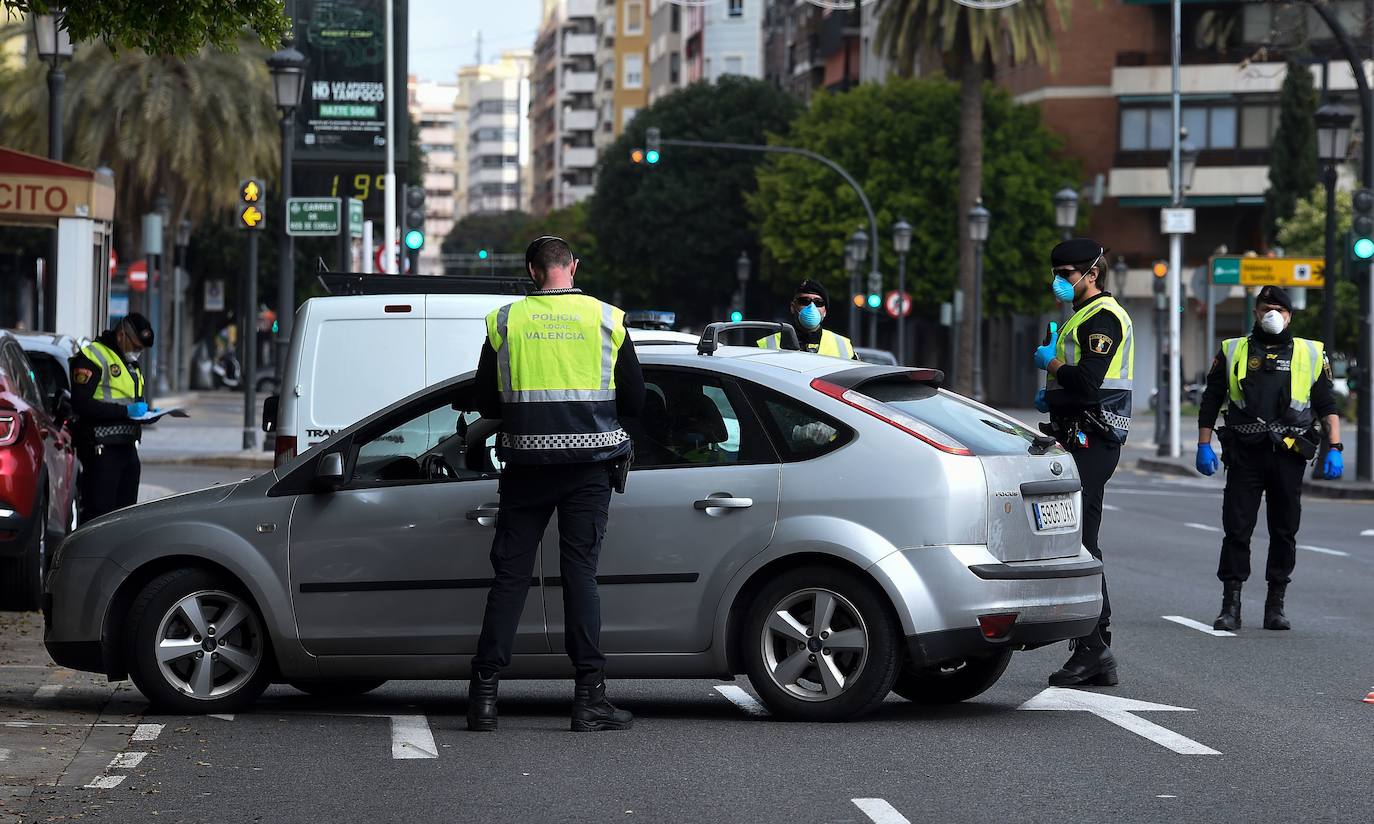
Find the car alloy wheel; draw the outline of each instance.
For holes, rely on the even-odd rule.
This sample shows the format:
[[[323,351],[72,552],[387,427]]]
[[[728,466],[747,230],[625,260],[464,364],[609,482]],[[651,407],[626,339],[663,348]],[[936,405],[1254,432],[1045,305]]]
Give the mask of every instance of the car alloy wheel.
[[[156,657],[159,672],[168,684],[179,693],[198,700],[207,701],[232,695],[253,679],[263,664],[264,652],[263,634],[254,610],[241,597],[222,590],[200,590],[187,595],[174,603],[163,615],[156,633]]]
[[[868,659],[869,631],[859,610],[841,594],[825,588],[813,587],[792,592],[775,604],[763,628],[760,646],[765,670],[777,686],[795,698],[816,702],[833,700],[850,688],[859,678]]]

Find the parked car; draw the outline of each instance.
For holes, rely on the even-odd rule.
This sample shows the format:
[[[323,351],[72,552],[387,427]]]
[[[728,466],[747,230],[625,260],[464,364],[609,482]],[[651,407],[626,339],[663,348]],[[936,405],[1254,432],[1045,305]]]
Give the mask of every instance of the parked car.
[[[976,696],[998,680],[1014,651],[1081,636],[1094,626],[1101,608],[1101,565],[1081,547],[1081,493],[1074,463],[1052,440],[987,407],[939,388],[939,371],[875,366],[793,351],[760,349],[660,344],[640,350],[648,392],[643,416],[625,421],[637,451],[626,494],[616,496],[600,559],[602,643],[613,678],[726,678],[746,673],[764,702],[780,717],[840,721],[870,711],[893,690],[915,702],[952,702]],[[477,415],[472,372],[442,381],[340,429],[313,449],[254,479],[135,506],[90,523],[65,543],[55,560],[44,607],[47,649],[58,664],[133,682],[163,712],[224,712],[249,705],[272,680],[290,682],[310,692],[363,693],[390,679],[468,678],[492,573],[488,558],[502,468],[493,448],[498,423]],[[558,552],[544,550],[519,629],[510,677],[567,677]]]
[[[897,365],[897,358],[891,351],[880,349],[865,347],[855,347],[855,352],[859,360],[868,363],[884,365]]]
[[[0,609],[37,609],[51,552],[76,527],[78,462],[67,422],[71,414],[66,359],[75,351],[76,343],[70,337],[0,331]]]

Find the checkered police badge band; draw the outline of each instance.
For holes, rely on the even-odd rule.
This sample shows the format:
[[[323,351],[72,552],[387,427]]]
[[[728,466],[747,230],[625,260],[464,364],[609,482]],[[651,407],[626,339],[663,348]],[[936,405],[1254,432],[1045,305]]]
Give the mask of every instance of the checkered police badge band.
[[[616,446],[630,439],[623,429],[610,432],[584,434],[580,433],[537,435],[514,435],[502,433],[502,443],[505,447],[520,451],[581,449],[607,448]]]

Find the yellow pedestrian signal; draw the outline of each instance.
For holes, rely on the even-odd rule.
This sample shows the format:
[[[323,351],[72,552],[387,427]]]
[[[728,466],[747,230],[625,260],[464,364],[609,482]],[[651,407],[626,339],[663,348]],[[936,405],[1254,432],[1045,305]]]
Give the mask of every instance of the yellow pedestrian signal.
[[[261,204],[265,196],[265,185],[261,179],[250,179],[241,180],[239,186],[239,197],[240,203],[237,212],[237,228],[246,229],[261,231],[266,228],[266,216]]]
[[[258,202],[261,194],[261,190],[257,181],[253,180],[248,180],[241,186],[241,199],[245,202]]]
[[[255,228],[261,223],[264,218],[263,213],[254,206],[250,205],[241,212],[240,219],[244,226],[248,228]]]

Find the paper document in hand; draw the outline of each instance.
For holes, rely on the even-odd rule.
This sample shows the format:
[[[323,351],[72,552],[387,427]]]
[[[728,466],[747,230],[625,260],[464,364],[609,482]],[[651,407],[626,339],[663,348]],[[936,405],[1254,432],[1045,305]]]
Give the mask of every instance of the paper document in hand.
[[[150,410],[142,416],[130,418],[134,421],[147,424],[155,423],[163,417],[169,415],[173,417],[182,418],[189,417],[189,414],[183,409],[179,407],[174,408]]]

